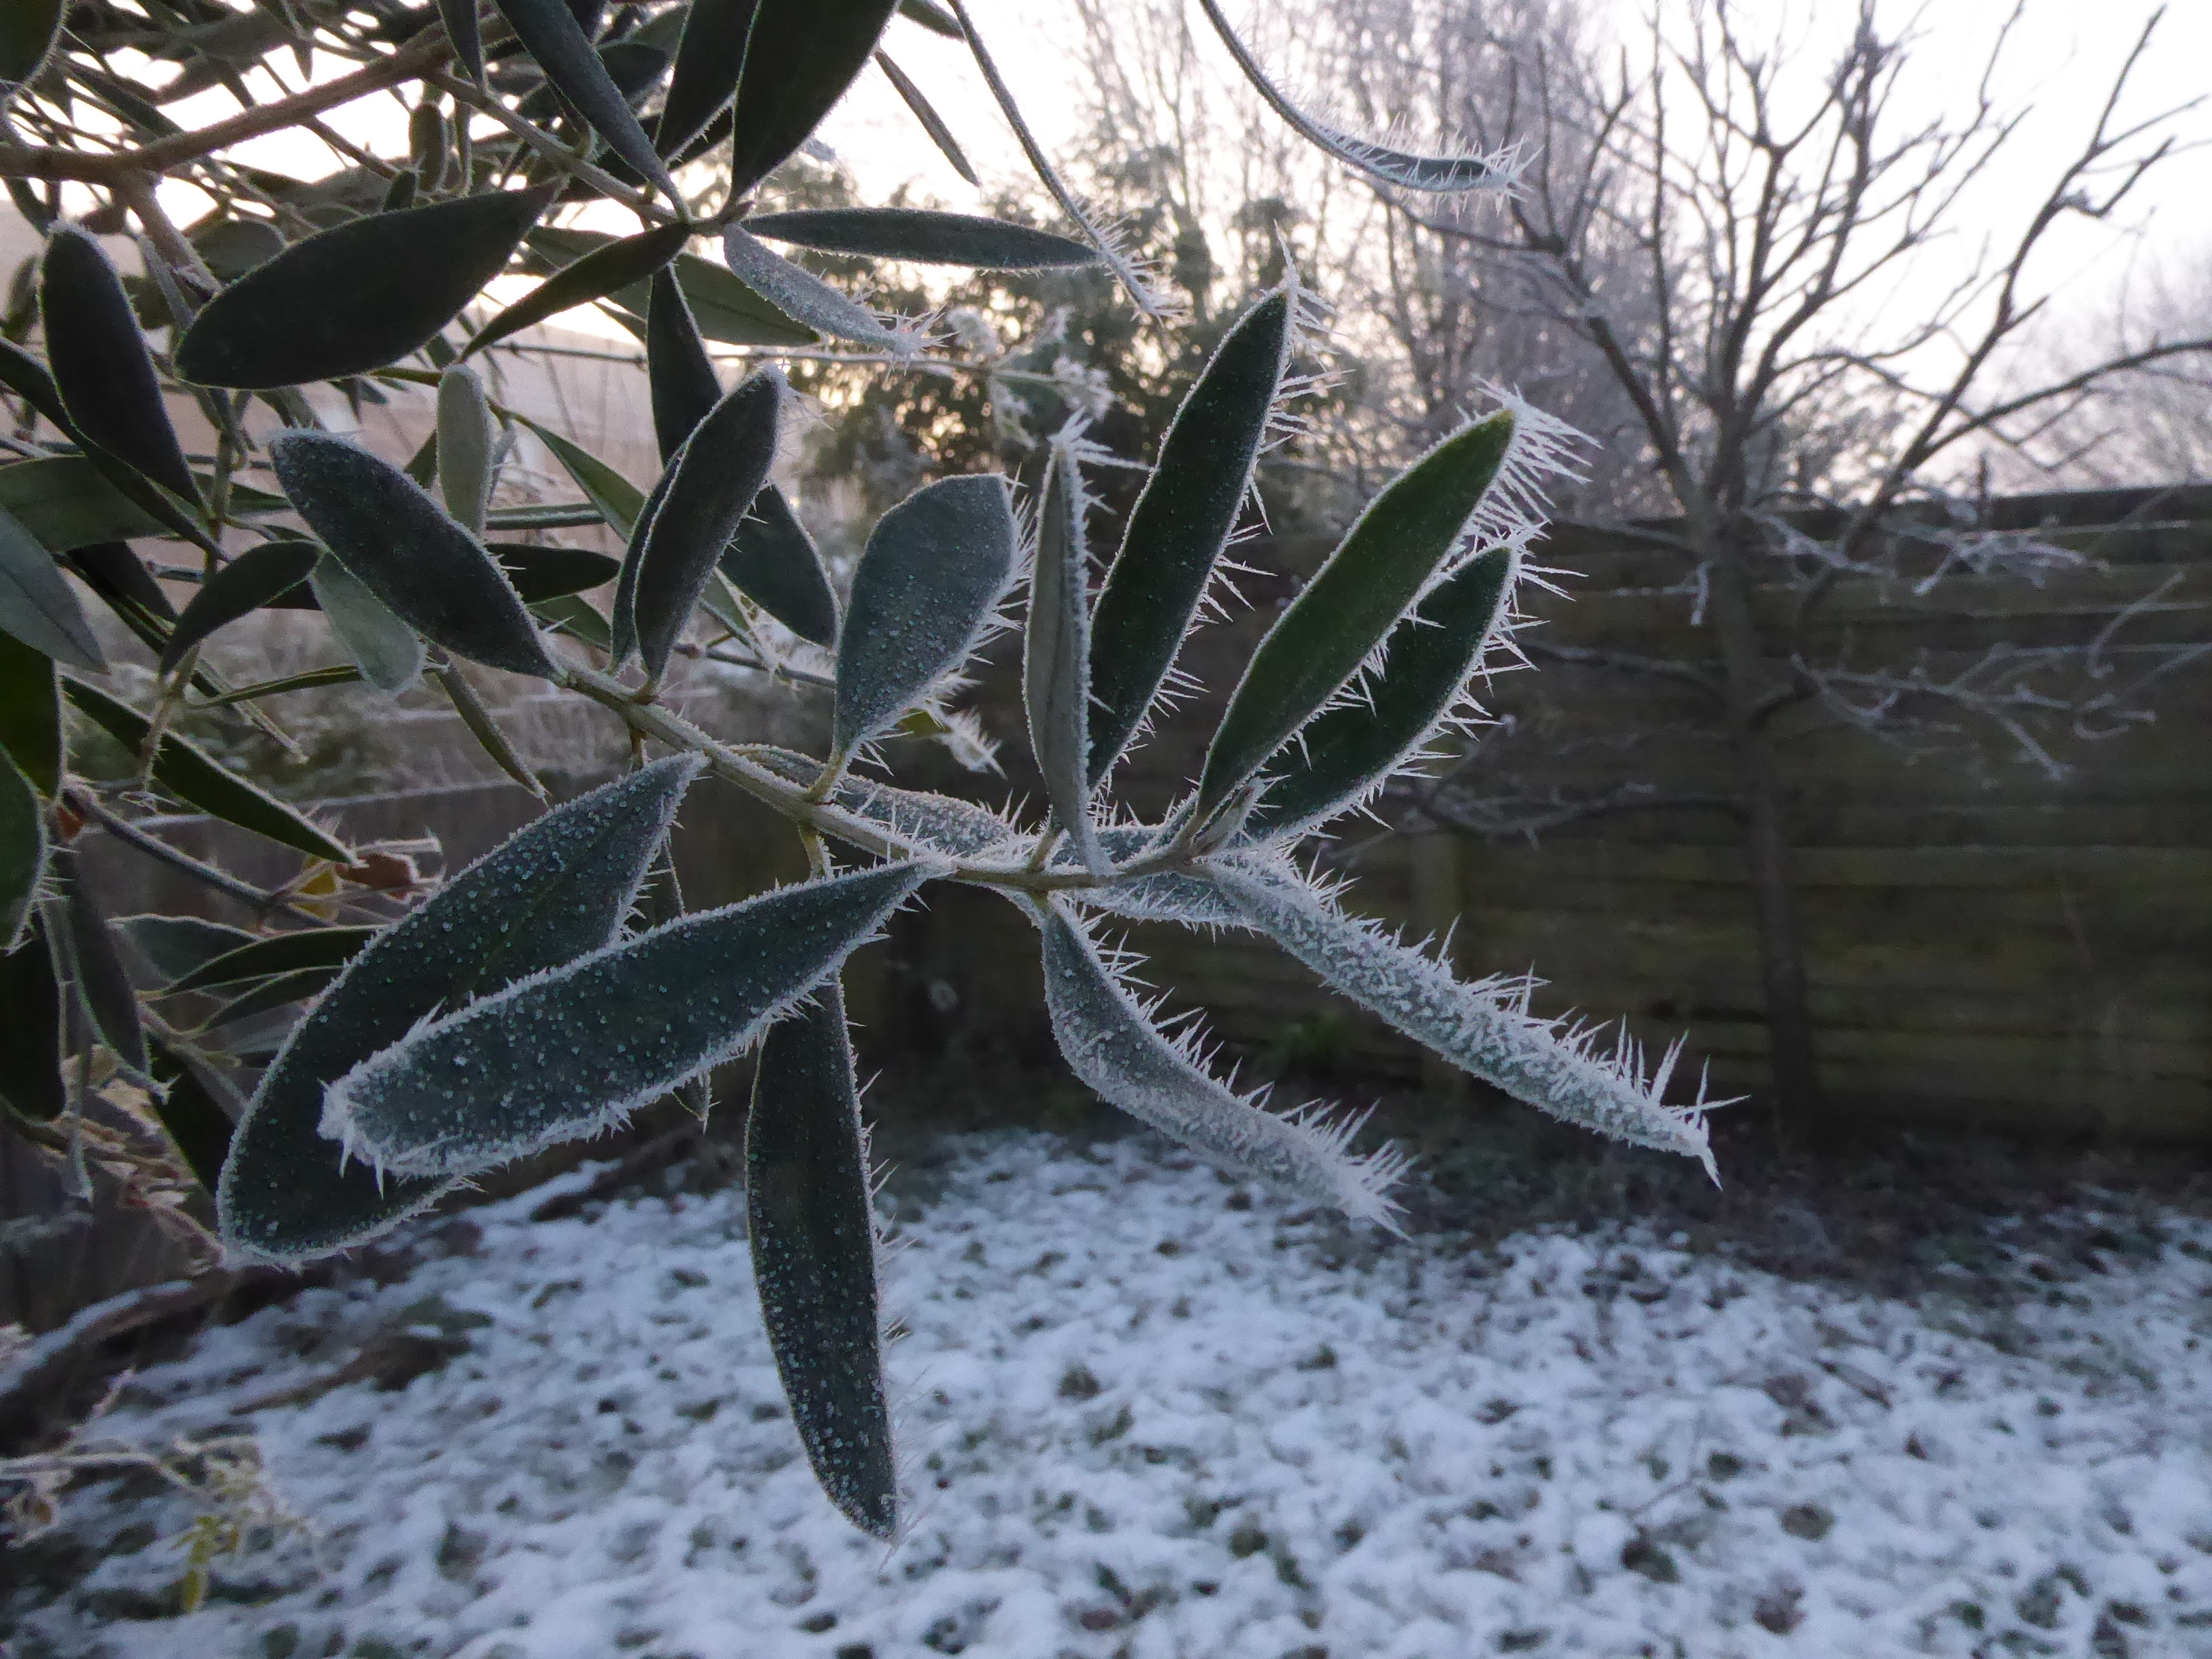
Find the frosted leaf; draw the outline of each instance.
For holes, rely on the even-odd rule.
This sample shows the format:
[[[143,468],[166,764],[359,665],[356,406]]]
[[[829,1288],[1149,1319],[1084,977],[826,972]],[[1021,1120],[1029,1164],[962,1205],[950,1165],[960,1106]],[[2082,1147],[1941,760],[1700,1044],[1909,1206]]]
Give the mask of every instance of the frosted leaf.
[[[1533,1017],[1527,1009],[1533,982],[1524,979],[1462,981],[1439,962],[1397,941],[1372,921],[1347,915],[1287,865],[1231,856],[1207,861],[1218,886],[1257,927],[1338,991],[1463,1069],[1555,1116],[1637,1145],[1697,1158],[1712,1172],[1705,1099],[1687,1108],[1668,1107],[1661,1098],[1680,1047],[1671,1048],[1647,1079],[1636,1046],[1625,1042],[1611,1054],[1598,1051],[1595,1030]]]
[[[1079,471],[1085,445],[1079,420],[1056,437],[1051,447],[1030,598],[1024,653],[1024,702],[1033,754],[1042,776],[1054,826],[1066,834],[1085,869],[1103,874],[1105,866],[1091,818],[1086,769],[1091,693],[1091,638],[1085,521],[1092,504]]]
[[[410,1175],[474,1173],[543,1147],[615,1127],[636,1109],[742,1052],[811,991],[917,888],[931,869],[908,861],[788,886],[734,906],[693,915],[525,980],[448,1018],[422,1024],[331,1085],[325,1093],[321,1133],[380,1168]]]
[[[1225,1167],[1267,1180],[1308,1202],[1330,1205],[1352,1217],[1395,1227],[1395,1206],[1385,1196],[1405,1162],[1393,1148],[1357,1158],[1346,1149],[1360,1120],[1332,1119],[1315,1109],[1282,1115],[1263,1109],[1257,1095],[1239,1095],[1206,1073],[1191,1031],[1168,1037],[1101,954],[1087,927],[1063,900],[1054,900],[1042,921],[1045,994],[1056,1041],[1075,1075],[1115,1106]]]

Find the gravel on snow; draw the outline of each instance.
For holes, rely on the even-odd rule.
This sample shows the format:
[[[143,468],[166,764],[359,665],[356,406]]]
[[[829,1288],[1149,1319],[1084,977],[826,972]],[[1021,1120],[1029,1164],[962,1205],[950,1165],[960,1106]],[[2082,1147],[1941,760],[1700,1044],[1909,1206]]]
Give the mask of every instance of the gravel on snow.
[[[783,1409],[750,1287],[741,1194],[635,1199],[558,1223],[526,1222],[545,1190],[478,1212],[480,1249],[428,1261],[402,1284],[315,1291],[207,1335],[185,1358],[143,1373],[99,1432],[138,1443],[252,1424],[275,1486],[313,1530],[222,1565],[210,1603],[188,1617],[118,1617],[129,1591],[175,1579],[180,1500],[101,1486],[71,1495],[68,1524],[108,1554],[74,1590],[14,1597],[22,1654],[470,1656],[470,1659],[892,1659],[907,1656],[1458,1659],[1469,1655],[2212,1654],[2212,1405],[2198,1341],[2212,1329],[2212,1229],[2176,1217],[2173,1249],[1994,1313],[1883,1300],[1765,1276],[1626,1235],[1518,1234],[1494,1254],[1353,1235],[1138,1138],[1082,1151],[1028,1133],[967,1142],[887,1267],[887,1302],[911,1331],[891,1351],[914,1520],[892,1549],[852,1531],[817,1495]],[[313,1380],[376,1331],[465,1337],[467,1351],[391,1393],[357,1383],[239,1419],[228,1407]]]

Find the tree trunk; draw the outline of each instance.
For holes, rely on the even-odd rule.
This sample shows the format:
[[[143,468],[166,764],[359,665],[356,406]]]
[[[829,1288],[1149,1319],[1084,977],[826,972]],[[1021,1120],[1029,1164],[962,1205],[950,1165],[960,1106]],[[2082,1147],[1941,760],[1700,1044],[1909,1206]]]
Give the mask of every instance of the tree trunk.
[[[1770,1041],[1770,1063],[1778,1120],[1792,1137],[1817,1137],[1820,1131],[1822,1101],[1805,972],[1803,942],[1789,867],[1790,843],[1774,750],[1759,716],[1761,702],[1770,690],[1757,625],[1752,609],[1750,576],[1741,544],[1725,536],[1717,538],[1709,571],[1711,615],[1721,647],[1726,694],[1728,732],[1759,939],[1761,975]]]

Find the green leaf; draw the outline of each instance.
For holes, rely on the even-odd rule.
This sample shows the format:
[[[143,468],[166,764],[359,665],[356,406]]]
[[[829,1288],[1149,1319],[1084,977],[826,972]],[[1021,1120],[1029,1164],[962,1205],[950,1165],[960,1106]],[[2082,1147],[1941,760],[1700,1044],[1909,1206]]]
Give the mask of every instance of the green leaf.
[[[1018,538],[1006,482],[995,475],[948,477],[926,486],[884,514],[870,535],[854,578],[839,645],[833,743],[840,760],[889,728],[940,678],[960,667],[981,639],[1015,574]]]
[[[28,403],[34,410],[66,434],[72,428],[58,391],[46,364],[12,341],[0,337],[0,384]]]
[[[653,276],[680,252],[696,229],[688,222],[658,227],[599,246],[576,258],[487,322],[466,343],[464,359],[515,333],[574,307],[598,301]]]
[[[1289,360],[1294,319],[1293,296],[1280,289],[1262,298],[1227,333],[1178,410],[1162,443],[1158,465],[1131,514],[1121,546],[1098,599],[1093,625],[1092,676],[1096,708],[1087,777],[1097,786],[1142,727],[1203,601],[1206,591],[1246,501],[1272,409]]]
[[[361,682],[363,677],[357,666],[350,664],[319,668],[254,684],[211,697],[196,707],[227,707],[303,690],[315,690]]]
[[[544,443],[610,526],[620,535],[627,538],[644,503],[644,495],[615,468],[556,432],[527,417],[518,416],[517,419]]]
[[[1030,591],[1024,645],[1024,702],[1031,746],[1042,775],[1054,827],[1068,835],[1081,865],[1096,875],[1107,867],[1091,820],[1085,769],[1091,671],[1086,519],[1091,504],[1079,472],[1077,441],[1064,438],[1052,444]]]
[[[895,352],[904,350],[908,343],[878,319],[874,313],[819,277],[776,254],[737,224],[726,228],[723,240],[726,262],[737,278],[785,313],[816,331]]]
[[[164,986],[190,973],[208,960],[254,941],[258,936],[241,928],[196,917],[143,914],[117,920],[112,924],[130,947],[151,969]]]
[[[1206,756],[1195,808],[1200,820],[1212,815],[1358,672],[1457,546],[1507,461],[1516,428],[1513,411],[1503,410],[1445,439],[1389,484],[1370,503],[1333,554],[1264,637],[1229,704]]]
[[[248,549],[204,580],[176,623],[162,651],[160,665],[162,674],[171,673],[191,648],[222,627],[272,603],[305,581],[316,563],[320,551],[310,543],[277,539]]]
[[[142,1073],[146,1070],[147,1054],[137,995],[99,902],[82,878],[75,850],[57,850],[52,861],[63,891],[69,937],[69,956],[80,995],[101,1038],[125,1064]]]
[[[489,547],[526,605],[536,607],[546,601],[599,587],[617,577],[619,562],[604,554],[574,547],[494,544]]]
[[[758,493],[721,557],[720,568],[741,592],[799,637],[826,648],[834,646],[838,630],[837,599],[816,545],[779,488],[771,482]]]
[[[335,557],[325,554],[307,579],[319,606],[339,642],[359,671],[359,677],[380,691],[396,696],[416,684],[427,662],[427,652],[420,635],[386,605],[377,594]]]
[[[208,1192],[214,1192],[234,1131],[233,1117],[227,1109],[231,1091],[198,1058],[179,1052],[156,1037],[149,1037],[152,1076],[167,1086],[153,1097],[153,1109],[188,1170]]]
[[[49,657],[0,633],[0,749],[41,793],[50,798],[58,794],[63,771],[63,742],[58,691],[54,665]]]
[[[867,64],[889,21],[897,0],[761,0],[744,46],[743,70],[736,82],[728,194],[732,201],[750,193],[807,139]]]
[[[314,967],[266,979],[222,1006],[204,1022],[202,1029],[211,1030],[293,1006],[318,994],[336,979],[337,969]]]
[[[174,733],[165,732],[155,757],[153,778],[182,800],[201,811],[318,858],[349,866],[355,860],[353,853],[299,813],[225,770],[198,749]],[[145,717],[102,691],[75,678],[63,677],[63,691],[70,702],[132,754],[138,753],[149,732]]]
[[[668,91],[655,135],[656,148],[665,156],[680,155],[733,97],[745,59],[746,42],[762,0],[693,0],[684,16]]]
[[[38,74],[58,38],[67,0],[14,0],[0,10],[0,88],[11,88],[33,80]]]
[[[1513,173],[1507,155],[1417,155],[1352,137],[1311,118],[1291,103],[1261,69],[1256,58],[1230,27],[1217,0],[1200,0],[1205,12],[1249,82],[1281,119],[1310,143],[1382,183],[1428,192],[1456,193],[1479,189],[1504,190],[1510,188]]]
[[[638,648],[648,676],[658,681],[709,578],[754,499],[765,484],[775,458],[780,410],[786,386],[781,372],[769,368],[749,377],[718,404],[690,436],[673,464],[673,477],[636,554],[634,611]]]
[[[600,948],[617,934],[648,864],[700,763],[685,756],[659,762],[548,812],[452,880],[360,952],[286,1040],[241,1120],[218,1194],[222,1235],[229,1245],[264,1259],[299,1260],[359,1243],[435,1199],[447,1187],[441,1180],[380,1182],[366,1168],[342,1166],[338,1151],[316,1130],[325,1086],[404,1035],[421,1020]]]
[[[899,0],[898,10],[901,15],[939,35],[956,40],[964,40],[965,36],[957,18],[932,0]]]
[[[679,254],[670,266],[705,337],[726,343],[759,345],[806,345],[817,343],[820,336],[752,290],[721,264],[692,254]],[[546,227],[531,233],[530,245],[568,261],[615,240],[607,234],[564,227]],[[642,281],[612,295],[610,302],[641,320],[649,307],[649,284]]]
[[[1239,1096],[1206,1073],[1194,1031],[1172,1040],[1156,1026],[1120,974],[1106,963],[1085,925],[1059,899],[1042,921],[1044,993],[1058,1047],[1075,1075],[1111,1103],[1230,1170],[1265,1179],[1305,1202],[1330,1205],[1353,1218],[1391,1224],[1395,1207],[1385,1196],[1404,1160],[1389,1152],[1362,1159],[1347,1152],[1353,1122],[1333,1121],[1310,1109],[1285,1115],[1263,1109],[1259,1095]]]
[[[1680,1044],[1646,1077],[1634,1043],[1605,1054],[1594,1048],[1597,1028],[1534,1018],[1526,1009],[1530,981],[1522,977],[1463,983],[1442,963],[1393,939],[1371,921],[1346,915],[1286,865],[1239,857],[1211,860],[1209,874],[1255,927],[1343,994],[1456,1066],[1543,1111],[1636,1145],[1694,1157],[1713,1168],[1703,1105],[1669,1108],[1662,1099]]]
[[[59,555],[86,545],[167,533],[164,525],[118,489],[84,457],[67,454],[20,461],[0,466],[0,506],[49,550]]]
[[[609,148],[680,207],[683,199],[632,108],[565,0],[495,0],[496,5],[551,84]]]
[[[770,1029],[761,1044],[745,1135],[747,1230],[764,1327],[797,1429],[817,1480],[839,1510],[860,1529],[888,1540],[898,1531],[898,1492],[882,1364],[872,1185],[842,989],[834,977],[806,1008]]]
[[[72,224],[62,223],[51,233],[41,264],[40,305],[47,359],[53,377],[76,434],[186,503],[198,507],[198,489],[164,404],[150,356],[120,279],[95,239]]]
[[[1319,715],[1267,763],[1271,779],[1260,803],[1246,821],[1248,834],[1270,837],[1300,835],[1358,803],[1436,735],[1480,662],[1510,601],[1516,554],[1510,546],[1486,550],[1430,592],[1415,611],[1389,635],[1383,669],[1370,680],[1364,703],[1335,708]]]
[[[610,656],[613,655],[611,631],[606,618],[586,600],[572,596],[534,604],[533,611],[550,626]]]
[[[15,950],[46,875],[49,850],[43,805],[38,790],[9,756],[0,755],[0,950]]]
[[[746,230],[756,236],[836,254],[872,257],[995,270],[1033,270],[1095,264],[1100,256],[1088,244],[1048,232],[978,216],[909,209],[853,208],[802,210],[751,216],[744,221]]]
[[[84,612],[51,553],[12,515],[0,509],[0,629],[50,658],[89,672],[106,672],[107,665]]]
[[[471,536],[481,538],[495,477],[496,430],[483,389],[472,370],[458,364],[442,372],[437,391],[437,478],[448,514]]]
[[[33,913],[27,935],[12,950],[0,955],[0,1006],[8,1011],[10,1041],[0,1044],[0,1099],[26,1121],[46,1123],[62,1115],[69,1102],[63,1071],[63,994],[43,913]]]
[[[653,524],[676,477],[678,456],[666,464],[640,511],[626,544],[612,603],[613,661],[619,665],[637,649],[634,600],[644,548],[650,536]]]
[[[477,0],[438,0],[440,14],[458,63],[468,78],[481,87],[484,84],[485,70]]]
[[[921,89],[886,53],[878,49],[876,57],[877,64],[951,166],[968,184],[981,188],[980,179],[952,131]]]
[[[902,862],[784,888],[740,904],[693,915],[485,998],[456,1014],[411,1031],[332,1084],[325,1094],[324,1132],[385,1169],[404,1174],[462,1175],[487,1169],[544,1146],[597,1133],[743,1050],[806,995],[917,888],[927,872],[922,866]]]
[[[402,471],[355,443],[322,433],[293,429],[270,439],[266,450],[279,480],[304,519],[339,562],[409,625],[454,653],[516,673],[550,678],[558,674],[521,599],[488,550]]]
[[[722,388],[692,314],[676,279],[664,270],[651,280],[645,337],[650,400],[656,439],[664,464],[672,463],[685,441],[721,398]]]
[[[456,317],[501,270],[551,198],[549,191],[489,192],[354,220],[305,238],[222,289],[185,331],[175,350],[176,370],[183,379],[208,386],[270,388],[371,372],[418,349]]]
[[[166,985],[161,994],[175,995],[314,968],[336,968],[352,959],[380,930],[365,926],[328,926],[255,939],[212,957]]]

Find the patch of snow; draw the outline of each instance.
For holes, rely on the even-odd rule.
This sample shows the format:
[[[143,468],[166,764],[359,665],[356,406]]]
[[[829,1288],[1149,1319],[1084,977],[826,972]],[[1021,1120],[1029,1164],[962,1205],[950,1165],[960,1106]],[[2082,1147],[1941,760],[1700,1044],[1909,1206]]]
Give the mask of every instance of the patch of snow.
[[[752,1294],[739,1194],[621,1201],[591,1217],[530,1225],[541,1192],[478,1211],[478,1253],[429,1261],[401,1285],[318,1291],[207,1335],[186,1358],[146,1372],[98,1432],[139,1443],[251,1427],[277,1487],[313,1534],[219,1564],[210,1604],[181,1619],[115,1617],[118,1594],[173,1582],[184,1561],[168,1541],[111,1550],[84,1583],[44,1606],[19,1589],[12,1610],[23,1653],[162,1659],[179,1654],[428,1654],[481,1659],[893,1659],[963,1652],[978,1658],[1455,1659],[1497,1651],[1567,1655],[2212,1654],[2212,1392],[2199,1346],[2212,1329],[2212,1228],[2175,1217],[2168,1250],[1999,1313],[1891,1301],[1765,1276],[1645,1238],[1532,1232],[1490,1254],[1359,1233],[1238,1186],[1146,1137],[1076,1152],[1042,1135],[969,1140],[887,1265],[887,1302],[911,1332],[890,1350],[914,1522],[890,1550],[843,1524],[816,1490],[786,1416]],[[229,1414],[334,1370],[374,1333],[410,1330],[468,1349],[390,1393],[359,1382],[307,1401]],[[177,1498],[76,1492],[67,1524],[99,1547],[127,1525],[173,1540],[191,1518]]]

